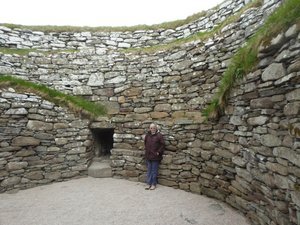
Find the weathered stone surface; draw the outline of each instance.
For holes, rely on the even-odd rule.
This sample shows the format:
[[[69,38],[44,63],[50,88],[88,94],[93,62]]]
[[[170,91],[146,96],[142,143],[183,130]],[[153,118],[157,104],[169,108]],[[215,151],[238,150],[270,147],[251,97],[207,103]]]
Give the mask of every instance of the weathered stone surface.
[[[15,138],[12,141],[12,145],[17,146],[36,146],[40,144],[40,140],[36,139],[37,138],[29,137],[19,136]]]
[[[111,163],[112,167],[122,167],[125,163],[127,161],[123,160],[112,160]]]
[[[170,112],[171,110],[171,105],[169,104],[158,104],[154,107],[154,111],[165,112]]]
[[[2,181],[1,184],[2,187],[6,187],[13,186],[20,183],[21,182],[21,178],[20,177],[16,177],[17,176],[13,177],[10,177]]]
[[[251,108],[255,109],[256,108],[265,108],[270,109],[268,108],[273,108],[274,102],[273,104],[272,98],[262,98],[258,99],[254,99],[250,101],[250,104]]]
[[[38,131],[47,130],[52,130],[53,128],[53,124],[51,123],[47,123],[40,121],[29,120],[27,124],[27,128],[31,130],[40,130]]]
[[[169,116],[170,115],[166,112],[151,112],[150,115],[151,118],[155,119],[159,119],[164,118]]]
[[[299,207],[300,207],[300,191],[299,190],[291,192],[292,201]]]
[[[285,76],[286,72],[282,64],[280,63],[274,63],[270,65],[269,65],[263,73],[262,75],[262,79],[263,81],[276,80],[280,78]]]
[[[284,113],[286,116],[295,115],[299,115],[300,111],[300,101],[298,102],[294,102],[286,104],[284,108]]]
[[[297,35],[299,31],[299,26],[298,28],[296,24],[295,24],[289,28],[285,33],[285,37],[287,38],[291,38],[296,36]]]
[[[293,149],[282,147],[276,147],[278,148],[274,148],[273,153],[275,156],[286,159],[292,163],[299,167],[300,165],[300,156],[297,152],[292,150]]]
[[[241,177],[245,179],[246,181],[250,182],[254,179],[253,178],[250,172],[249,173],[246,169],[242,169],[237,167],[236,170],[237,174]]]
[[[6,166],[6,170],[11,171],[13,171],[23,169],[27,167],[28,165],[28,163],[26,162],[9,162]]]
[[[213,150],[216,146],[217,145],[213,142],[202,142],[201,145],[202,149],[209,150]]]
[[[87,86],[76,86],[78,87],[74,87],[73,90],[73,94],[76,95],[92,95],[92,91],[91,87]]]
[[[288,175],[288,171],[287,167],[281,165],[277,163],[275,163],[267,162],[266,165],[267,168],[272,171],[278,173],[282,175]]]
[[[18,152],[14,155],[17,156],[23,157],[35,155],[36,154],[35,151],[31,150],[22,150]]]
[[[124,91],[123,94],[126,96],[130,96],[128,97],[133,96],[140,96],[142,91],[142,89],[140,88],[133,87],[135,88],[130,88]]]
[[[249,118],[247,121],[247,123],[250,125],[254,125],[254,126],[258,125],[262,125],[266,123],[268,119],[268,117],[264,116],[260,116],[258,117]]]
[[[58,172],[54,172],[45,174],[45,179],[53,180],[57,180],[61,178],[61,172],[57,171]]]
[[[28,113],[28,111],[24,108],[11,109],[13,108],[10,109],[5,112],[5,114],[10,115],[27,115]]]
[[[261,143],[266,146],[269,147],[276,147],[281,145],[281,141],[278,136],[273,135],[269,134],[265,135],[262,135],[261,138]]]
[[[246,160],[240,157],[236,156],[235,155],[232,159],[232,162],[240,167],[245,167],[245,166],[247,162]]]
[[[220,200],[223,201],[225,200],[225,195],[218,191],[219,190],[215,190],[208,188],[202,188],[202,193],[206,195]]]
[[[185,61],[178,62],[173,64],[171,68],[173,69],[171,70],[180,71],[181,71],[185,69],[189,68],[190,64],[191,66],[193,62],[189,60],[183,60]]]
[[[31,180],[39,180],[43,179],[43,176],[41,171],[34,171],[32,172],[27,173],[26,172],[25,177]]]
[[[296,60],[294,63],[290,64],[288,68],[287,67],[287,72],[290,74],[291,73],[300,71],[300,60]]]
[[[179,51],[170,55],[164,58],[167,60],[170,60],[171,61],[179,59],[186,55],[187,51],[183,50],[181,51]]]
[[[100,74],[94,73],[96,74],[91,74],[91,76],[89,78],[87,85],[90,86],[102,86],[104,83],[104,76],[101,72]]]
[[[300,90],[299,88],[295,90],[290,92],[287,94],[286,93],[286,98],[289,102],[290,101],[298,100],[299,102],[300,98]]]
[[[173,185],[174,187],[178,186],[177,182],[165,179],[158,179],[158,182],[163,185],[172,187]]]

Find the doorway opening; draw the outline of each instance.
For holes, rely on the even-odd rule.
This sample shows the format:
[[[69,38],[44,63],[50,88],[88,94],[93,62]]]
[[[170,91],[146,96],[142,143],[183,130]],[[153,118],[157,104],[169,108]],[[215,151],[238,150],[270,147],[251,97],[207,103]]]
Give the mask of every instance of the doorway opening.
[[[110,128],[93,128],[95,129],[91,129],[94,140],[95,146],[95,156],[98,157],[109,157],[111,154],[111,150],[113,147],[113,139],[114,129]]]

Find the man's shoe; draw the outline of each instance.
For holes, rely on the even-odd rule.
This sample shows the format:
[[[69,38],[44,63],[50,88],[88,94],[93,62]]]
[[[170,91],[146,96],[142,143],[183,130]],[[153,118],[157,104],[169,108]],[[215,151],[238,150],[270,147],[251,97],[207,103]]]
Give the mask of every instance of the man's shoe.
[[[151,186],[149,186],[144,189],[146,190],[150,190],[151,188]]]
[[[156,188],[156,186],[154,185],[150,187],[150,190],[155,190]]]

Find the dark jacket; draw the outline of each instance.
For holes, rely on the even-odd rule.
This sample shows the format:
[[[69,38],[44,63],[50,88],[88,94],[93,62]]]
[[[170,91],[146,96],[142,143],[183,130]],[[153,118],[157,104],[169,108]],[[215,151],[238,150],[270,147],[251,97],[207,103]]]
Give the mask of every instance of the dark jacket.
[[[164,146],[165,146],[163,137],[161,133],[157,132],[155,134],[151,134],[151,132],[148,132],[145,137],[144,144],[145,142],[145,156],[146,160],[162,160],[162,156],[164,151]]]

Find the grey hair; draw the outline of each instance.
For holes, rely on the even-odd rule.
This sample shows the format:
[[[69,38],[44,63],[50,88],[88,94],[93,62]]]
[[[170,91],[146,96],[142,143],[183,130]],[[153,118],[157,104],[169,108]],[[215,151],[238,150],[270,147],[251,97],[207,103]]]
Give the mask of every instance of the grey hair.
[[[152,123],[148,126],[150,127],[155,126],[157,129],[158,127],[158,125],[154,123]]]

